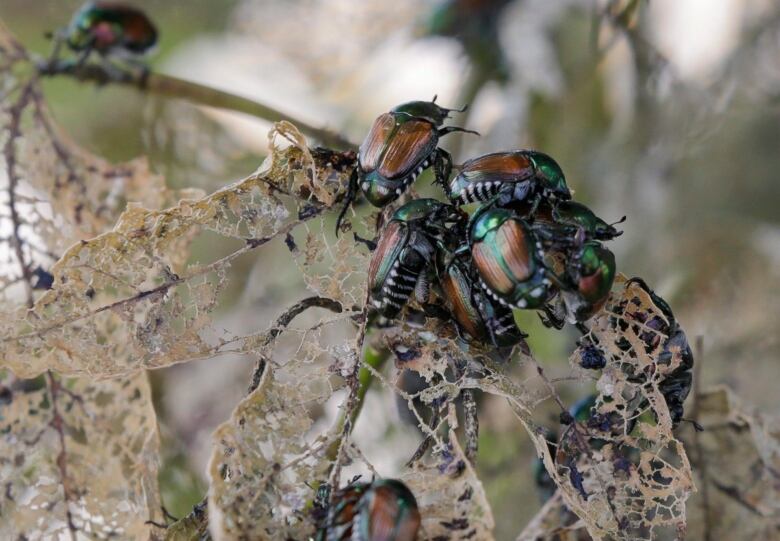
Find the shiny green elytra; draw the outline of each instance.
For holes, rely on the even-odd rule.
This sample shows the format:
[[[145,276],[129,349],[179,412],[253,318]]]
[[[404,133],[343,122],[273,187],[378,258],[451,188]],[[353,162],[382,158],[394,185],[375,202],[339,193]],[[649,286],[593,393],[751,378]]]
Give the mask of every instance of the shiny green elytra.
[[[573,288],[561,291],[566,305],[568,319],[573,323],[586,321],[602,308],[609,296],[616,274],[616,264],[614,254],[600,243],[595,241],[589,241],[582,246],[567,269]]]
[[[101,54],[119,52],[140,55],[152,48],[157,42],[157,30],[149,18],[140,10],[122,3],[108,2],[86,2],[74,15],[66,30],[66,43],[74,51],[94,50]]]
[[[379,479],[369,483],[353,483],[338,491],[334,496],[334,504],[327,512],[327,517],[317,530],[317,541],[415,541],[422,521],[416,499],[407,486],[399,480],[391,479]]]
[[[622,232],[617,230],[614,226],[607,223],[596,215],[594,212],[585,205],[574,201],[562,201],[553,207],[552,216],[555,223],[582,228],[587,235],[591,238],[599,240],[610,240],[622,234]]]
[[[452,111],[461,111],[442,107],[432,101],[413,101],[399,105],[376,119],[358,151],[357,164],[350,179],[349,189],[341,212],[337,220],[336,229],[338,233],[344,215],[360,189],[368,202],[377,207],[384,207],[399,198],[425,169],[433,166],[436,181],[443,184],[449,177],[452,166],[451,155],[438,147],[439,139],[448,133],[470,131],[456,126],[441,127]]]
[[[469,230],[469,240],[473,265],[479,276],[480,283],[485,291],[495,300],[505,306],[533,309],[541,307],[554,293],[548,271],[544,265],[542,246],[526,222],[508,210],[495,208],[479,209],[472,218]]]
[[[567,200],[571,198],[564,174],[559,164],[547,154],[532,150],[517,150],[488,154],[475,158],[464,163],[459,173],[450,183],[448,189],[448,196],[454,203],[463,204],[479,201],[484,202],[496,199],[500,207],[523,202],[533,202],[534,207],[543,200]]]
[[[403,307],[412,293],[417,287],[418,297],[427,296],[427,284],[424,272],[433,259],[438,235],[444,228],[448,221],[460,219],[460,211],[456,208],[433,199],[416,199],[399,208],[383,230],[370,262],[368,272],[369,290],[372,304],[377,308],[380,314],[388,318],[395,317]]]

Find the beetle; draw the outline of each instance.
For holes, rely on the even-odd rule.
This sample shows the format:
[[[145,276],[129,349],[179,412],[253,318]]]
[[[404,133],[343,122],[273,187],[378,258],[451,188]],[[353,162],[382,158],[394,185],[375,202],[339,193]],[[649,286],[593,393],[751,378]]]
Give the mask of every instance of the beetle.
[[[531,215],[542,200],[571,200],[571,194],[567,186],[564,174],[558,163],[549,155],[533,150],[515,150],[488,154],[475,158],[464,163],[447,188],[448,196],[456,204],[467,204],[472,202],[496,200],[501,207],[514,203],[527,201],[531,203]]]
[[[552,218],[555,223],[565,226],[569,226],[582,230],[584,235],[589,239],[602,240],[611,240],[621,235],[623,231],[619,231],[613,226],[624,221],[625,216],[613,224],[608,224],[585,205],[574,201],[570,200],[568,201],[560,201],[552,207]]]
[[[438,282],[448,309],[454,320],[462,336],[467,334],[470,340],[476,340],[486,344],[490,343],[499,348],[511,347],[522,342],[527,335],[520,330],[516,323],[511,309],[494,301],[478,286],[474,269],[465,261],[457,257],[448,263],[442,263],[440,256],[438,264]]]
[[[567,319],[572,323],[581,323],[589,319],[604,306],[609,296],[616,274],[616,264],[614,254],[600,243],[595,241],[588,241],[583,244],[569,260],[566,267],[566,273],[570,287],[566,287],[561,290],[562,297],[566,307]]]
[[[678,366],[659,383],[659,389],[663,395],[669,411],[673,426],[677,426],[683,420],[684,410],[684,402],[692,389],[692,369],[694,365],[694,357],[686,336],[676,319],[668,303],[651,289],[643,279],[635,277],[627,281],[626,286],[634,283],[641,287],[650,297],[653,303],[661,312],[666,320],[656,316],[642,322],[646,327],[658,332],[646,331],[640,337],[646,344],[650,344],[653,351],[659,344],[658,340],[664,340],[661,352],[655,362],[669,365],[677,354],[681,360]],[[694,421],[694,426],[697,430],[701,427]]]
[[[423,198],[411,201],[397,210],[382,232],[376,248],[373,252],[368,271],[369,290],[372,303],[384,317],[393,318],[400,312],[413,291],[420,302],[425,302],[428,295],[428,280],[426,271],[434,259],[437,242],[446,242],[447,224],[464,220],[464,213],[457,208],[433,199]]]
[[[487,206],[479,209],[472,217],[469,229],[468,240],[472,261],[478,275],[480,284],[488,295],[504,306],[533,309],[542,307],[554,293],[553,280],[558,281],[556,276],[545,267],[542,245],[533,232],[528,223],[509,210]]]
[[[152,22],[142,10],[120,3],[110,2],[86,2],[74,15],[65,31],[65,42],[72,51],[82,53],[79,64],[83,63],[93,50],[102,56],[113,55],[128,57],[139,56],[146,53],[156,45],[158,38],[157,30]]]
[[[435,98],[431,101],[413,101],[399,105],[377,118],[359,149],[356,166],[351,176],[343,207],[337,219],[336,230],[338,235],[343,218],[359,189],[370,203],[377,207],[385,207],[401,196],[423,171],[432,166],[435,174],[435,180],[443,185],[448,180],[452,167],[452,159],[448,152],[438,147],[439,138],[453,132],[478,133],[461,127],[451,126],[441,127],[451,112],[463,112],[467,108],[451,109],[436,105]]]
[[[378,479],[370,483],[353,482],[333,494],[332,504],[326,507],[325,518],[318,521],[317,541],[415,541],[422,521],[415,496],[403,482],[393,479]]]

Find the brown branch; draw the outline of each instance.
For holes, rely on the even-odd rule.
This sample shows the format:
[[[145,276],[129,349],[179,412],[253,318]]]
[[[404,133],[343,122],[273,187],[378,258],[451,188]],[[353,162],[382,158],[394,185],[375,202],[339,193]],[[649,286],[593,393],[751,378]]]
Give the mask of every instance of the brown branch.
[[[113,66],[110,70],[104,65],[92,63],[80,65],[69,61],[44,61],[37,64],[38,74],[49,77],[65,75],[82,82],[92,82],[99,85],[117,84],[135,87],[142,91],[162,96],[183,99],[197,104],[240,112],[271,122],[287,121],[293,123],[305,134],[330,147],[345,149],[352,149],[358,146],[341,135],[330,130],[314,126],[264,104],[207,86],[166,75],[142,70],[119,69]]]
[[[304,299],[287,309],[276,321],[267,333],[265,339],[263,347],[271,342],[299,315],[310,308],[316,307],[326,309],[336,313],[340,313],[344,310],[340,302],[330,298],[317,296],[313,296]],[[261,357],[257,362],[253,371],[250,385],[248,390],[248,394],[255,390],[258,386],[262,377],[266,363],[265,359]]]

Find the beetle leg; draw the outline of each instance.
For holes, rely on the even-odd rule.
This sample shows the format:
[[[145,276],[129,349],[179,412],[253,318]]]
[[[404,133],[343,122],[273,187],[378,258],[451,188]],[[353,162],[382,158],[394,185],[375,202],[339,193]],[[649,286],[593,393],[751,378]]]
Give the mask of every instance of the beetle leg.
[[[78,70],[78,69],[82,68],[93,51],[93,47],[90,43],[79,56],[74,67]]]
[[[549,328],[554,328],[558,330],[562,329],[565,323],[565,307],[561,311],[560,306],[554,307],[549,303],[545,303],[542,308],[543,314],[539,314],[540,319],[545,326]]]
[[[449,190],[448,181],[451,174],[453,162],[450,153],[442,149],[438,149],[435,151],[434,164],[434,182],[441,185],[448,197],[449,197]]]
[[[353,232],[353,237],[356,243],[361,243],[365,245],[371,253],[375,250],[377,246],[377,238],[373,239],[368,239],[361,237],[356,233]]]
[[[336,236],[338,237],[342,221],[348,209],[356,196],[358,184],[358,169],[359,165],[356,165],[350,177],[347,193],[345,197],[344,204],[336,222]]]

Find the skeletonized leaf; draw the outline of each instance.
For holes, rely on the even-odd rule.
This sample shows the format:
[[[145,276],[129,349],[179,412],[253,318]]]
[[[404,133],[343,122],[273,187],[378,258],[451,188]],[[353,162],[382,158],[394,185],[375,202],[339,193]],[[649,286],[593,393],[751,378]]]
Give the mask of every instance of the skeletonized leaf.
[[[434,454],[432,458],[424,463],[419,463],[404,475],[403,479],[415,495],[419,505],[422,521],[420,538],[425,539],[439,539],[462,540],[470,539],[489,540],[493,538],[494,519],[482,485],[474,469],[464,455],[458,443],[455,433],[450,431],[448,445]]]
[[[567,506],[583,520],[591,536],[596,539],[653,539],[664,536],[683,537],[685,530],[685,501],[694,489],[690,466],[683,444],[673,436],[671,417],[658,385],[681,364],[680,352],[676,350],[669,361],[659,363],[667,336],[645,324],[657,316],[666,322],[666,317],[644,290],[635,283],[621,282],[605,309],[590,321],[590,339],[601,348],[607,358],[607,364],[597,384],[599,393],[588,423],[572,423],[562,436],[554,459],[550,456],[544,436],[534,437],[534,443],[548,470],[554,477]],[[581,352],[575,352],[573,359],[577,359]]]
[[[69,533],[77,532],[93,539],[106,539],[111,537],[142,539],[155,534],[146,520],[160,521],[161,510],[157,486],[158,452],[158,432],[146,373],[139,373],[130,378],[93,382],[82,378],[62,379],[49,373],[33,380],[20,380],[6,372],[0,383],[2,401],[0,423],[0,482],[4,488],[0,514],[0,536],[4,539],[37,539],[68,538]]]

